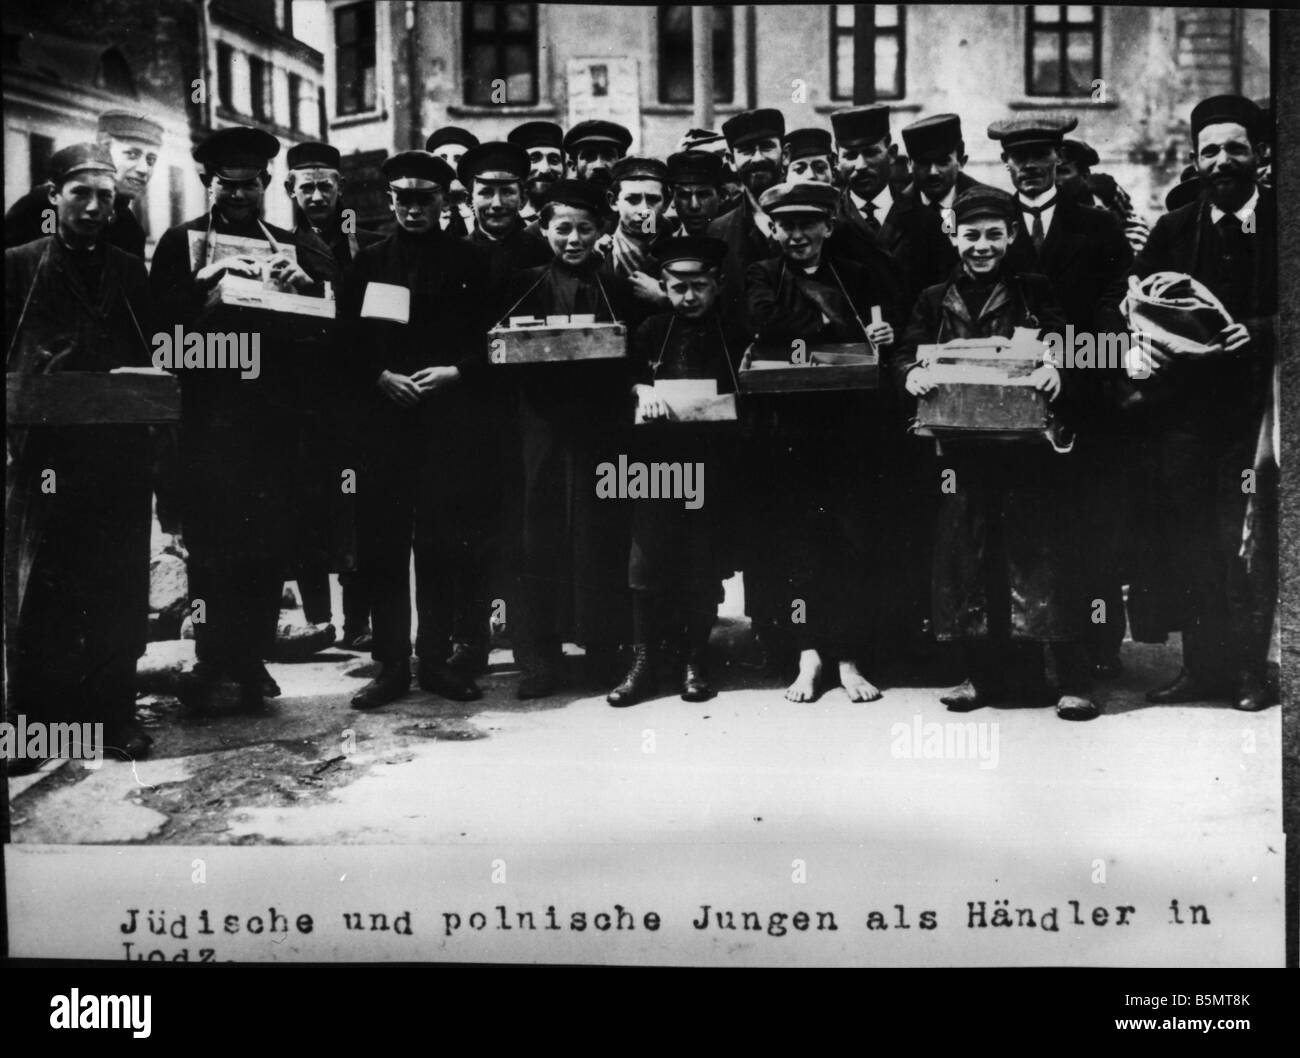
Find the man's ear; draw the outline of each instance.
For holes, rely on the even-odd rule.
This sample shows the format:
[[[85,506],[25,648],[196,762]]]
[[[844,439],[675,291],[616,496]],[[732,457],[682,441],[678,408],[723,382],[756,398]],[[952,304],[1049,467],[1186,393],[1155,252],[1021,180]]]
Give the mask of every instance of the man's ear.
[[[615,211],[617,211],[617,195],[616,190],[612,189],[606,192],[609,205]]]
[[[1018,235],[1019,229],[1019,224],[1014,220],[1009,220],[1007,225],[1008,231],[1008,242],[1014,242]]]
[[[47,181],[47,194],[48,200],[52,205],[57,203],[58,187],[54,184]]]
[[[295,183],[294,178],[292,176],[285,178],[284,185],[285,189],[290,198],[294,198],[294,189]]]
[[[964,153],[958,153],[957,157],[959,168],[964,169],[968,161],[968,155]]]
[[[825,218],[825,223],[828,237],[832,233],[835,223],[835,219],[833,215],[828,214]]]
[[[898,145],[891,142],[887,148],[887,153],[890,160],[892,162],[896,160],[898,155]]]

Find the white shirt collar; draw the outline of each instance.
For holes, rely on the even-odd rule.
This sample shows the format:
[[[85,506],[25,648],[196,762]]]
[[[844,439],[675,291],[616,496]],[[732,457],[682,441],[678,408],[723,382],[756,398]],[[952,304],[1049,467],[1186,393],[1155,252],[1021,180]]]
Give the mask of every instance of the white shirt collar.
[[[893,207],[894,201],[892,190],[887,182],[883,189],[871,200],[872,204],[875,208],[877,218],[883,221]]]
[[[1041,207],[1046,202],[1054,198],[1058,192],[1053,188],[1036,197],[1031,197],[1026,195],[1022,192],[1018,192],[1018,198],[1022,206],[1027,205],[1035,207]]]
[[[1256,211],[1259,195],[1258,187],[1256,187],[1247,201],[1234,212],[1234,216],[1243,222]],[[1211,221],[1216,224],[1225,215],[1225,211],[1212,204],[1210,208]]]
[[[952,209],[957,195],[957,189],[955,183],[938,203],[939,209],[946,210]],[[928,206],[935,203],[921,191],[920,196],[923,203]]]

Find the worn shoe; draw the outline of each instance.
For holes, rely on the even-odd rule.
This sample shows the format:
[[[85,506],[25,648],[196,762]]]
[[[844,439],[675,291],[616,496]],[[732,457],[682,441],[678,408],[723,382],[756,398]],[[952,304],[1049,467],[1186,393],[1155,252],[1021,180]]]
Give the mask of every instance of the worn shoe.
[[[1146,693],[1146,700],[1153,704],[1173,704],[1209,700],[1224,697],[1226,693],[1225,688],[1204,683],[1184,668],[1172,681]]]
[[[449,657],[446,662],[446,667],[454,672],[469,676],[481,675],[487,671],[488,665],[488,651],[485,647],[473,645],[465,642],[456,642]]]
[[[693,658],[684,664],[680,697],[684,700],[690,702],[701,702],[709,700],[717,695],[709,680],[706,668],[702,658]]]
[[[1091,699],[1075,695],[1064,694],[1059,699],[1056,705],[1056,713],[1061,719],[1078,721],[1095,719],[1100,713],[1100,709]]]
[[[240,712],[249,713],[257,713],[262,712],[266,709],[266,705],[260,680],[249,680],[239,682],[238,708]]]
[[[356,709],[365,710],[378,708],[405,696],[410,691],[410,676],[409,667],[404,661],[400,666],[384,667],[379,676],[367,683],[351,700],[351,706]]]
[[[973,681],[968,678],[960,685],[950,690],[939,699],[950,711],[959,712],[966,712],[976,710],[990,703],[990,696],[977,687]]]
[[[264,697],[275,698],[280,696],[282,692],[281,688],[266,668],[265,663],[260,663],[256,675]]]
[[[1238,711],[1254,712],[1260,711],[1272,703],[1263,679],[1256,675],[1247,673],[1239,678],[1235,692],[1232,698],[1232,707]]]
[[[154,739],[133,721],[106,730],[104,736],[104,752],[122,760],[129,761],[147,758]]]
[[[350,629],[345,627],[341,644],[344,649],[351,651],[362,652],[369,651],[373,645],[373,637],[369,624],[356,628]]]
[[[655,689],[654,661],[649,644],[636,644],[633,649],[633,663],[626,676],[607,696],[606,700],[611,706],[624,707],[636,704],[654,695]]]
[[[479,700],[482,696],[482,690],[469,678],[463,674],[453,670],[447,665],[434,665],[420,664],[418,671],[418,684],[421,689],[448,699],[459,701]]]
[[[333,645],[337,637],[336,629],[332,624],[296,626],[285,624],[279,630],[271,656],[273,660],[280,662],[295,662],[305,660]]]

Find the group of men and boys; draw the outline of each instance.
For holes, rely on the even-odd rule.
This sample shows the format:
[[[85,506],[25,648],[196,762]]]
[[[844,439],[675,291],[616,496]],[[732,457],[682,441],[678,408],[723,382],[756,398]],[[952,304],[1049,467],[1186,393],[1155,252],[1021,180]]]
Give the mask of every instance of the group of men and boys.
[[[1084,142],[1067,139],[1077,121],[1033,114],[993,123],[1013,192],[972,181],[960,117],[936,114],[900,129],[910,171],[901,182],[894,116],[880,103],[833,112],[830,129],[788,129],[779,110],[751,110],[689,135],[667,160],[629,155],[632,132],[610,121],[524,122],[498,143],[449,127],[383,163],[393,224],[387,235],[357,227],[334,146],[304,142],[286,154],[295,225],[283,231],[262,219],[279,141],[255,127],[221,128],[194,149],[210,208],[160,236],[147,272],[144,235],[130,205],[145,188],[163,132],[148,116],[114,111],[101,119],[99,140],[57,151],[45,183],[5,216],[7,371],[27,374],[150,366],[156,332],[230,329],[211,301],[227,275],[337,302],[332,321],[264,329],[258,373],[180,363],[180,437],[166,474],[158,473],[161,431],[133,423],[11,429],[8,504],[19,538],[11,698],[21,712],[104,720],[112,744],[137,757],[150,741],[134,720],[134,669],[145,647],[151,492],[175,504],[188,558],[189,597],[204,602],[191,695],[200,708],[224,684],[251,710],[280,691],[270,673],[284,579],[298,577],[310,623],[329,624],[328,570],[344,574],[344,646],[369,645],[378,670],[351,703],[372,710],[410,693],[413,557],[419,687],[455,701],[480,697],[493,620],[505,617],[525,699],[554,694],[564,683],[563,643],[581,644],[590,676],[619,707],[656,695],[668,659],[688,702],[713,697],[708,645],[725,579],[741,571],[757,664],[786,674],[790,701],[811,701],[837,680],[852,701],[879,699],[880,672],[898,658],[933,661],[935,643],[958,643],[965,679],[940,699],[960,712],[1005,698],[1020,671],[1043,692],[1049,645],[1060,717],[1096,717],[1095,681],[1118,676],[1127,602],[1135,638],[1183,631],[1183,669],[1151,702],[1224,698],[1245,711],[1269,704],[1267,659],[1276,587],[1275,460],[1268,443],[1276,304],[1275,199],[1257,180],[1265,115],[1247,98],[1214,96],[1189,115],[1199,194],[1146,230]],[[938,388],[922,346],[1016,334],[1124,334],[1128,279],[1168,271],[1191,275],[1219,299],[1232,321],[1197,358],[1154,348],[1146,377],[1044,357],[1028,379],[1051,407],[1051,427],[1035,440],[914,436],[908,425]],[[658,382],[702,378],[733,394],[752,344],[793,349],[848,342],[879,354],[876,389],[742,395],[735,422],[677,422]],[[488,332],[517,316],[625,324],[627,357],[565,363],[493,364]],[[597,486],[603,468],[622,460],[701,467],[703,501],[606,495]],[[216,255],[220,243],[262,248]]]

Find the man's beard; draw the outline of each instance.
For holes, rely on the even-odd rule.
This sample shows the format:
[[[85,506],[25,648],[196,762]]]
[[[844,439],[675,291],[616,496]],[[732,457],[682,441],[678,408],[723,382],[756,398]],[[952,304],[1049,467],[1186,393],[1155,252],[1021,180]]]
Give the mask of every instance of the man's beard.
[[[613,180],[611,171],[607,169],[590,170],[586,178],[587,181],[603,189],[607,189],[612,186]]]
[[[745,163],[740,169],[738,174],[743,184],[753,195],[757,196],[779,182],[781,178],[781,171],[778,163],[768,159],[757,159]]]
[[[529,203],[539,209],[551,187],[558,181],[559,175],[553,171],[542,174],[538,174],[530,178],[526,185],[525,190]]]
[[[1228,207],[1237,208],[1248,200],[1255,183],[1255,174],[1245,169],[1236,169],[1227,171],[1221,170],[1213,176],[1200,175],[1200,180],[1211,202],[1222,208]]]

